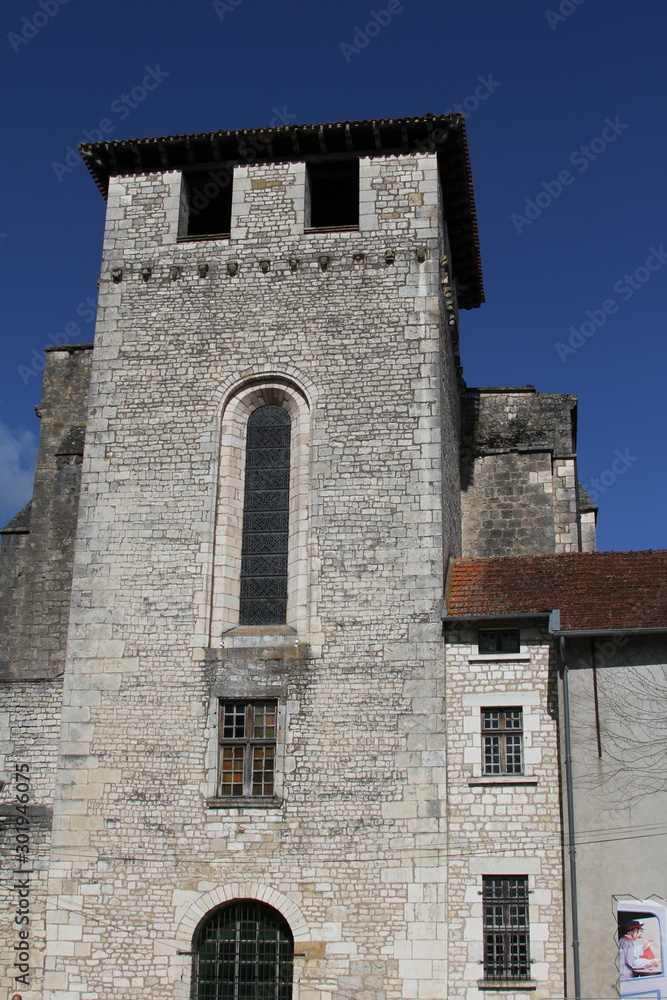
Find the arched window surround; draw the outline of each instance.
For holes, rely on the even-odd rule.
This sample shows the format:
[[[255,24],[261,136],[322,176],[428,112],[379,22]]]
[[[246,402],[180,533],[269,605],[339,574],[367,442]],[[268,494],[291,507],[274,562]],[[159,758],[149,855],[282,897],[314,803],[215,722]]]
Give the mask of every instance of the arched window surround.
[[[294,936],[288,922],[280,911],[266,902],[252,898],[236,898],[212,909],[199,922],[192,938],[192,967],[191,994],[192,1000],[199,1000],[200,995],[213,996],[211,989],[226,1000],[232,1000],[236,995],[237,984],[248,989],[244,976],[238,981],[237,965],[243,954],[250,971],[255,964],[266,966],[267,960],[271,959],[278,974],[273,982],[264,982],[269,989],[267,994],[283,1000],[291,1000],[294,975]],[[214,964],[218,971],[214,981],[209,980],[199,983],[200,974],[206,969],[200,965],[200,954],[203,943],[202,936],[218,919],[223,918],[227,910],[232,921],[231,927],[236,926],[236,942],[230,953],[230,942],[223,939],[216,947]],[[241,930],[241,935],[248,932],[255,921],[262,922],[275,928],[276,935],[274,948],[265,940],[262,945],[258,939],[256,946],[257,952],[250,955],[248,950],[252,945],[252,938],[245,938],[244,952],[239,952],[239,929],[245,926],[246,930]],[[219,970],[226,966],[231,969],[231,980],[218,982]],[[214,934],[209,938],[210,942],[217,940]],[[200,993],[202,985],[204,992]]]
[[[170,975],[174,983],[174,1000],[190,1000],[192,986],[191,982],[192,962],[190,955],[195,933],[207,913],[230,901],[241,899],[253,899],[267,903],[279,912],[288,922],[296,945],[294,983],[299,983],[304,970],[304,958],[298,954],[308,949],[308,942],[312,942],[312,932],[302,910],[295,901],[274,887],[256,881],[242,880],[222,884],[206,891],[194,891],[185,893],[186,898],[180,901],[176,908],[175,918],[176,924],[175,938],[170,939]],[[159,939],[155,944],[160,949],[165,946]],[[161,949],[155,954],[164,954]]]
[[[230,393],[223,408],[220,444],[220,458],[216,515],[210,639],[212,646],[219,645],[224,633],[239,626],[239,606],[247,420],[254,410],[265,405],[277,405],[286,408],[291,421],[290,495],[288,558],[288,591],[286,625],[300,634],[307,634],[309,605],[308,567],[309,461],[310,425],[310,406],[305,392],[291,380],[269,375],[253,379]]]

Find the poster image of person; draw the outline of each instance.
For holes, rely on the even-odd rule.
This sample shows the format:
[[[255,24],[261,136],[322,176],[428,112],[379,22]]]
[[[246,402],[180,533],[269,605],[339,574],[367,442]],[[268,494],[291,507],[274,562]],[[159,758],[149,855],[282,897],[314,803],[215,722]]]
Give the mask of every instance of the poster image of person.
[[[624,925],[624,932],[619,941],[619,976],[622,981],[630,979],[643,975],[660,973],[660,960],[656,958],[652,948],[653,939],[644,939],[644,921],[636,919],[631,919]]]
[[[621,898],[613,897],[616,922],[616,936],[618,975],[618,988],[621,1000],[636,1000],[641,997],[653,1000],[667,1000],[667,900],[658,896],[647,899],[628,896]]]

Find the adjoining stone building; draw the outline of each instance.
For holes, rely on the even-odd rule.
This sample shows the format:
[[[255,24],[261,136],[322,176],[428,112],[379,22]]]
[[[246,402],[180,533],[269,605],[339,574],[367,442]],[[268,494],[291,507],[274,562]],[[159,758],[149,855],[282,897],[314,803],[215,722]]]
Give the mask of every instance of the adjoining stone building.
[[[422,1000],[478,997],[498,989],[510,997],[563,998],[566,988],[567,855],[563,852],[563,768],[558,648],[557,590],[540,591],[539,607],[507,586],[508,604],[477,602],[477,572],[514,558],[501,586],[537,565],[583,567],[594,581],[619,579],[635,561],[610,567],[594,549],[595,510],[576,483],[576,399],[524,389],[468,389],[458,355],[458,309],[480,306],[483,296],[474,204],[463,118],[430,117],[228,132],[93,144],[81,150],[108,204],[95,343],[48,350],[42,405],[42,432],[33,503],[2,532],[2,677],[6,783],[2,825],[10,912],[30,918],[7,928],[3,985],[28,1000],[217,1000],[270,997],[280,1000]],[[663,590],[656,617],[667,625]],[[643,580],[656,564],[637,563]]]

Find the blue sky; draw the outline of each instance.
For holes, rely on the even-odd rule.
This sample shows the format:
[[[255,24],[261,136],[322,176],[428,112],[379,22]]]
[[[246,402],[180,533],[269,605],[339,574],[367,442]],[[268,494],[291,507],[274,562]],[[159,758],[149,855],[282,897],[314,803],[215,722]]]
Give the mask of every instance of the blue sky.
[[[0,233],[2,292],[0,399],[0,520],[7,521],[29,496],[38,427],[34,411],[40,395],[42,348],[52,342],[91,341],[105,203],[73,150],[103,126],[111,139],[262,126],[278,118],[298,123],[466,111],[487,303],[462,315],[461,338],[466,381],[475,386],[535,385],[539,390],[579,395],[579,476],[599,502],[599,547],[618,550],[667,547],[663,500],[667,476],[665,468],[667,279],[666,145],[664,58],[667,10],[654,0],[510,0],[386,0],[324,4],[259,0],[203,0],[100,4],[74,0],[3,0],[0,39],[5,151]]]

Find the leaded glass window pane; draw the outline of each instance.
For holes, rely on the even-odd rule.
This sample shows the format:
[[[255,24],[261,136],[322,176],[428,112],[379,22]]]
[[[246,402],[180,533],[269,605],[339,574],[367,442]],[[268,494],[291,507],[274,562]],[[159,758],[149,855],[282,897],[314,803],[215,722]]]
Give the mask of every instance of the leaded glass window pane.
[[[248,419],[247,430],[246,463],[240,592],[240,623],[248,625],[284,624],[286,620],[290,453],[291,420],[287,411],[280,406],[266,405],[254,410]]]

